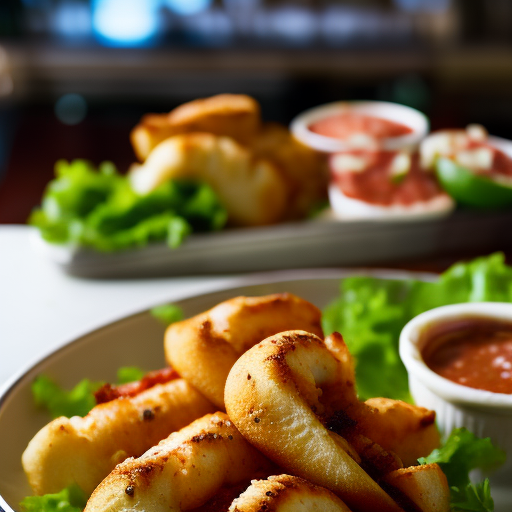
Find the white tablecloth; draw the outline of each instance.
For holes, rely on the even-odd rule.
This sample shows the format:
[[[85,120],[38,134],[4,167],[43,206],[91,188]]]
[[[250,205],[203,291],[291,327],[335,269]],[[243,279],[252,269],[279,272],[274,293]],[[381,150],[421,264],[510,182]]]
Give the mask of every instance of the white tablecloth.
[[[30,242],[30,228],[25,226],[0,226],[0,385],[42,354],[64,342],[104,324],[134,312],[162,303],[174,300],[184,295],[205,292],[231,283],[235,279],[227,277],[204,277],[168,278],[137,280],[113,280],[107,281],[78,279],[65,275],[51,263],[32,250]]]

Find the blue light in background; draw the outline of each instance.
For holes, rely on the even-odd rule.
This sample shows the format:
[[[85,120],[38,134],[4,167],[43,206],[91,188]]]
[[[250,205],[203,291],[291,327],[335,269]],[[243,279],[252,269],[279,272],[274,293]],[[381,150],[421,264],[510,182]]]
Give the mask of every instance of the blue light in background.
[[[159,26],[158,11],[160,4],[159,0],[94,0],[92,8],[92,19],[94,31],[99,38],[106,43],[115,46],[134,46],[148,42],[157,34]]]
[[[177,14],[182,15],[191,15],[199,13],[204,10],[210,7],[212,3],[212,0],[164,0],[164,2],[168,7],[170,9]]]
[[[53,18],[53,26],[56,33],[69,38],[78,38],[90,35],[91,31],[91,13],[88,5],[75,0],[56,6]]]

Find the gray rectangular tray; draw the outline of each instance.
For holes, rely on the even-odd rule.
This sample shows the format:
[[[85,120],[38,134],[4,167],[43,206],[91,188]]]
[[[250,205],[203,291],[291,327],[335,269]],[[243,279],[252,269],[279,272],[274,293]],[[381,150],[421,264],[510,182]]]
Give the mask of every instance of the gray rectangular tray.
[[[283,224],[269,227],[227,229],[218,232],[192,235],[178,249],[171,249],[163,243],[155,243],[144,248],[112,253],[101,253],[94,250],[53,245],[44,241],[34,231],[34,245],[37,250],[61,267],[68,274],[88,278],[150,277],[262,271],[295,268],[380,264],[393,260],[402,260],[459,251],[476,251],[485,252],[512,247],[512,211],[496,212],[458,211],[449,217],[442,219],[407,221],[358,221],[344,222],[322,219]]]

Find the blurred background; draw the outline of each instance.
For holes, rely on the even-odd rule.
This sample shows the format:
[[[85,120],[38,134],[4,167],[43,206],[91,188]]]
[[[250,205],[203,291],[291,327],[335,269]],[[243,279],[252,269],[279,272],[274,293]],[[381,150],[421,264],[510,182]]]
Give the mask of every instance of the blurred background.
[[[299,1],[259,0],[0,0],[0,223],[24,223],[52,176],[55,160],[85,158],[95,163],[111,159],[123,172],[135,158],[127,135],[145,112],[166,112],[185,101],[222,92],[245,93],[254,96],[262,105],[264,119],[287,123],[303,109],[326,102],[347,99],[375,99],[399,102],[420,109],[430,117],[432,128],[465,126],[469,121],[484,124],[492,134],[512,139],[512,0],[303,0]]]

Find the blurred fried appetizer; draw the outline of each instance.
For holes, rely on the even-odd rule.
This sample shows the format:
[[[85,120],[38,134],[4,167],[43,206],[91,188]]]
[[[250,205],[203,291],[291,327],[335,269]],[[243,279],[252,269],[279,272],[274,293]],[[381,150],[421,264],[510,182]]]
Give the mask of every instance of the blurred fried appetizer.
[[[139,193],[148,193],[164,181],[171,179],[186,179],[204,181],[213,188],[228,211],[229,220],[232,224],[245,226],[270,224],[289,219],[303,218],[310,212],[313,206],[326,197],[327,183],[327,174],[325,161],[319,154],[294,139],[287,128],[276,123],[262,123],[258,102],[248,96],[226,94],[193,101],[176,108],[168,114],[153,114],[146,116],[132,131],[131,138],[134,150],[142,163],[133,165],[130,172],[132,185]]]
[[[130,137],[135,152],[140,161],[144,161],[158,144],[165,139],[175,135],[198,132],[204,132],[216,135],[229,137],[241,144],[249,144],[259,131],[261,126],[261,117],[259,104],[252,98],[246,95],[222,94],[208,98],[195,100],[184,104],[165,114],[149,114],[143,117],[141,121],[132,131]]]
[[[173,179],[184,179],[206,183],[212,188],[227,211],[229,221],[235,225],[246,226],[271,224],[281,220],[286,211],[287,189],[286,182],[274,164],[268,160],[256,158],[251,152],[231,138],[207,133],[193,133],[170,137],[157,145],[143,164],[132,164],[129,176],[133,189],[142,194],[150,192],[166,181]]]

